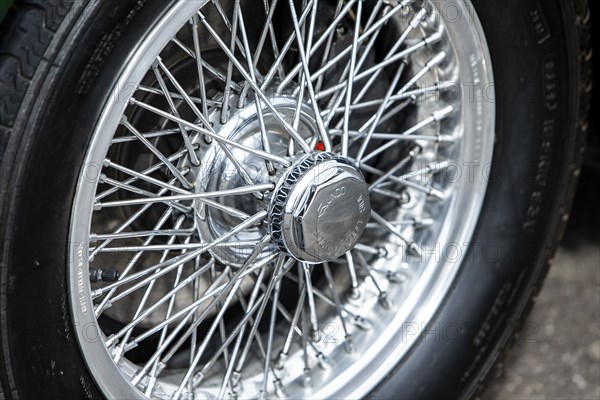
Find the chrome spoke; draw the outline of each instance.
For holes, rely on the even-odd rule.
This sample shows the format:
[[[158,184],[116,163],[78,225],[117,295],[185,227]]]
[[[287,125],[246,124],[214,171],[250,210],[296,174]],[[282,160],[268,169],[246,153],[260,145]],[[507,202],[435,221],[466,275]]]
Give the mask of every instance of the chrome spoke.
[[[316,308],[314,299],[313,294],[312,279],[311,275],[312,271],[308,264],[302,262],[302,268],[306,285],[307,297],[309,309],[309,316],[311,328],[311,339],[315,342],[320,341],[320,337],[319,326]]]
[[[285,261],[285,256],[281,254],[280,255],[277,260],[274,270],[274,277],[269,282],[266,288],[263,289],[264,294],[263,295],[264,300],[260,303],[260,307],[256,315],[254,323],[252,324],[250,332],[239,359],[236,364],[235,373],[239,375],[241,372],[248,356],[254,338],[258,330],[258,323],[260,322],[268,304],[268,299],[271,295],[275,287],[295,262],[295,260],[289,260]]]
[[[371,215],[374,220],[392,233],[404,242],[407,246],[409,251],[410,251],[417,255],[421,255],[422,251],[417,243],[404,237],[404,236],[398,229],[398,228],[389,223],[386,219],[382,217],[374,211],[372,209]]]
[[[296,308],[289,327],[283,347],[277,359],[276,368],[278,369],[282,369],[288,356],[292,343],[294,333],[299,321],[304,304],[307,291],[306,288],[306,284],[299,282],[299,296]],[[300,276],[304,276],[301,273]]]
[[[141,92],[150,93],[159,95],[163,96],[168,95],[173,99],[180,100],[185,100],[181,94],[172,92],[168,92],[166,93],[160,89],[145,85],[139,85],[137,89]],[[221,102],[214,100],[205,99],[192,96],[193,95],[187,95],[192,102],[196,104],[205,105],[213,107],[217,106],[221,107]],[[174,130],[174,133],[178,133],[180,130]]]
[[[328,36],[334,32],[337,26],[359,0],[349,0],[346,5],[334,19],[322,36],[316,41],[311,51],[314,54],[310,54],[310,57],[314,55],[326,41]],[[285,79],[278,85],[277,91],[280,92],[300,73],[303,67],[301,63],[298,63],[287,75]],[[301,26],[304,22],[305,19],[311,9],[307,7],[303,12],[304,18],[301,17],[298,22]],[[295,40],[295,34],[291,39]]]
[[[95,315],[98,316],[107,308],[111,306],[110,300],[115,293],[117,289],[116,287],[109,290],[100,303],[95,308]],[[126,278],[130,271],[136,264],[144,252],[141,251],[132,257],[120,275],[120,279]],[[172,209],[168,209],[159,220],[154,227],[154,231],[160,230],[171,216],[173,211]],[[144,244],[150,245],[157,235],[152,235],[144,241]],[[103,243],[106,247],[113,239],[108,238]],[[90,251],[93,256],[95,251]],[[100,250],[96,249],[96,253]],[[101,246],[98,246],[101,250]]]
[[[404,71],[405,64],[401,63],[393,79],[389,89],[382,103],[374,116],[363,125],[363,129],[370,125],[370,127],[355,159],[358,165],[360,165],[364,154],[375,130],[378,127],[384,112],[388,108],[390,99]],[[348,101],[348,108],[350,105],[350,98]],[[344,137],[348,138],[347,133]]]
[[[115,228],[114,233],[122,233],[144,215],[148,213],[151,207],[151,204],[146,204],[141,207],[135,212],[116,229]],[[89,260],[92,261],[97,254],[104,248],[109,245],[112,241],[112,239],[107,239],[97,246],[94,250],[90,251]],[[167,193],[167,189],[161,189],[157,194],[158,197]],[[170,209],[163,214],[163,219],[165,215],[169,214],[174,210]],[[158,228],[155,225],[155,229],[159,229],[162,225],[157,224]],[[170,182],[171,184],[175,183],[175,179]]]
[[[352,341],[352,337],[348,330],[344,316],[344,309],[342,305],[341,300],[336,287],[335,282],[328,263],[324,263],[323,266],[326,278],[327,279],[329,288],[333,296],[335,307],[341,322],[342,328],[344,332],[345,346],[346,351],[350,353],[354,352],[354,347]]]
[[[377,64],[358,74],[354,78],[354,84],[370,77],[374,74],[395,63],[426,47],[427,46],[440,40],[440,35],[434,34],[429,37],[416,44],[409,47],[402,51],[397,53],[392,57]],[[321,96],[330,94],[343,88],[348,85],[348,81],[346,80],[331,88],[326,89],[330,92],[322,91]],[[312,74],[314,79],[315,79],[327,72],[333,65],[327,65]]]
[[[451,114],[453,110],[453,106],[449,106],[439,111],[435,112],[429,117],[410,128],[403,132],[401,136],[408,136],[414,133],[431,124],[442,120],[447,117]],[[393,147],[398,144],[402,140],[394,139],[363,157],[361,161],[366,162],[385,151]]]
[[[263,380],[261,392],[260,397],[264,399],[267,398],[267,388],[269,376],[271,369],[271,361],[272,349],[274,337],[274,333],[276,321],[277,311],[277,307],[279,300],[279,296],[281,288],[281,280],[278,280],[275,285],[272,297],[272,306],[270,318],[269,323],[269,327],[267,343],[267,350],[265,358],[263,374]]]
[[[332,146],[330,138],[324,125],[315,95],[315,91],[312,82],[311,73],[309,64],[310,58],[306,55],[311,53],[312,39],[314,32],[314,28],[318,3],[318,0],[311,0],[311,15],[308,33],[308,43],[305,45],[302,39],[302,35],[299,24],[293,0],[289,0],[289,5],[293,26],[296,33],[296,38],[302,66],[304,79],[306,86],[315,115],[319,134],[324,145],[326,151],[331,151]],[[360,4],[358,9],[361,9]]]
[[[421,9],[413,18],[410,22],[407,28],[400,37],[385,57],[384,60],[389,60],[400,48],[404,43],[409,34],[418,26],[423,18],[426,14],[426,9]],[[360,101],[372,86],[373,84],[381,74],[382,70],[380,69],[372,75],[358,94],[354,100],[354,104]]]
[[[345,105],[343,121],[341,153],[343,157],[348,157],[349,135],[350,113],[350,108],[352,101],[353,92],[352,88],[353,86],[351,83],[345,90],[346,92]],[[362,10],[362,1],[360,1],[357,8],[356,25],[354,29],[354,33],[351,56],[350,55],[349,74],[348,82],[354,82],[356,72],[357,50],[358,52],[359,27],[361,22]]]
[[[259,150],[253,149],[213,133],[208,130],[201,127],[188,121],[186,121],[169,113],[147,104],[132,98],[131,103],[139,106],[162,117],[177,123],[179,123],[193,130],[195,130],[216,140],[235,148],[241,149],[262,158],[273,161],[285,166],[289,166],[290,162],[285,159]]]
[[[224,83],[227,81],[226,77],[219,71],[214,67],[206,62],[201,58],[196,56],[195,52],[188,47],[176,38],[173,38],[172,41],[180,48],[190,57],[198,62],[200,62],[204,69],[205,69],[209,72],[214,76]],[[228,87],[233,90],[238,90],[240,89],[238,85],[232,82],[229,82]],[[221,102],[217,104],[223,104]]]
[[[196,62],[197,68],[199,86],[199,90],[201,98],[202,112],[204,116],[208,115],[208,101],[206,87],[202,54],[199,35],[199,21],[197,15],[194,15],[191,21],[193,34],[194,54]]]
[[[232,377],[236,363],[237,356],[242,344],[247,324],[246,322],[238,324],[235,330],[237,333],[230,335],[231,340],[237,336],[237,339],[234,348],[232,352],[231,361],[225,373],[218,398],[222,398],[224,394],[227,385]],[[260,283],[264,280],[266,269],[262,269],[258,276],[248,303],[245,308],[245,316],[250,315],[248,311],[253,309],[258,297],[260,287]],[[204,371],[208,368],[206,364],[200,371]],[[222,346],[226,346],[224,342]]]
[[[178,111],[163,78],[160,70],[167,74],[167,75],[172,82],[176,82],[172,76],[164,65],[159,57],[152,69],[166,100],[168,102],[171,112],[174,115],[179,118],[180,116]],[[180,131],[186,147],[188,151],[188,155],[193,165],[199,165],[199,161],[192,143],[187,133],[186,127],[179,123]],[[195,105],[180,86],[176,83],[176,87],[178,91],[184,98],[195,110]]]
[[[116,188],[133,193],[155,199],[160,197],[151,192],[141,189],[137,187],[114,180],[105,176],[101,176],[98,183],[106,184],[110,185]],[[165,201],[169,206],[179,210],[184,213],[189,212],[189,209],[182,204],[171,201]],[[101,203],[96,203],[97,207],[101,207]]]
[[[136,172],[136,174],[140,174],[146,176],[148,176],[164,167],[164,164],[158,163],[151,167],[140,172]],[[103,192],[99,193],[95,196],[95,201],[97,202],[104,198],[109,196],[118,191],[120,189],[114,187]],[[167,159],[171,162],[177,161],[181,159],[186,153],[187,155],[187,150],[181,150]],[[122,183],[129,184],[135,183],[139,179],[137,177],[132,177]],[[165,183],[172,186],[176,182],[173,180]],[[104,162],[105,164],[111,160],[105,158]],[[166,193],[165,189],[162,193]],[[127,172],[128,169],[123,172]],[[118,164],[114,164],[115,166]]]
[[[223,104],[221,109],[221,113],[220,120],[222,124],[226,123],[228,119],[229,105],[229,101],[231,93],[231,86],[233,71],[233,61],[231,57],[227,65],[226,85],[225,87]],[[230,27],[231,37],[229,47],[230,52],[235,54],[236,45],[238,24],[239,8],[239,4],[240,0],[235,0],[233,11],[233,21]],[[219,7],[221,16],[223,16],[222,12]],[[219,2],[214,4],[218,6]]]
[[[263,3],[266,15],[265,25],[263,29],[256,49],[252,58],[253,62],[253,68],[257,68],[259,60],[263,50],[268,35],[271,42],[274,55],[277,60],[282,58],[282,54],[277,45],[277,41],[273,26],[273,19],[278,1],[279,0],[271,0],[271,3],[269,7],[268,0],[263,0]],[[247,93],[250,88],[249,84],[245,83],[238,102],[238,108],[242,108],[247,95]],[[270,71],[276,71],[282,80],[285,73],[280,62],[275,62],[272,66]]]
[[[96,290],[91,294],[94,298],[114,288],[136,280],[141,277],[145,276],[157,270],[162,269],[161,276],[175,269],[180,265],[192,260],[197,256],[221,244],[230,238],[263,220],[266,216],[266,212],[262,211],[251,218],[238,225],[233,229],[218,239],[208,244],[204,244],[198,249],[186,254],[158,264],[125,278],[121,279],[117,282]],[[124,292],[132,292],[143,286],[153,280],[152,277],[143,280]],[[125,294],[122,293],[119,295],[124,298]]]
[[[169,170],[178,180],[184,187],[190,189],[194,187],[190,182],[186,180],[181,171],[172,164],[167,157],[164,156],[161,151],[154,146],[150,141],[143,136],[141,134],[133,125],[129,123],[127,119],[124,116],[121,122],[125,128],[138,138],[140,142],[144,144]]]
[[[255,73],[256,64],[253,60],[247,35],[242,11],[238,2],[236,5],[238,9],[239,22],[242,35],[243,46],[249,66],[250,76],[253,82],[258,85]],[[271,153],[271,148],[267,131],[264,119],[262,103],[260,98],[255,91],[255,101],[261,136],[262,142],[262,148],[266,153]],[[266,161],[266,165],[271,175],[275,172],[273,165],[268,161]]]
[[[123,329],[125,332],[123,340],[114,350],[113,354],[113,358],[117,363],[123,355],[124,348],[124,344],[127,343],[132,333],[135,326],[134,321],[140,320],[141,314],[147,315],[153,312],[158,307],[156,303],[152,306],[144,310],[145,306],[152,291],[155,285],[156,281],[152,281],[148,286],[141,299],[133,317],[133,322]],[[175,290],[181,277],[182,266],[180,266],[177,271],[176,277],[174,282]],[[181,216],[175,224],[175,228],[181,228],[186,216]],[[168,249],[163,254],[160,261],[164,262],[168,255]],[[175,238],[171,236],[169,243],[173,244]],[[190,238],[185,240],[189,243]],[[158,273],[161,270],[157,270]]]
[[[361,34],[356,41],[356,45],[359,45],[368,39],[373,35],[378,33],[383,25],[393,17],[398,12],[413,0],[405,0],[396,6],[370,27]],[[322,75],[328,72],[332,68],[341,60],[348,56],[351,53],[354,46],[349,46],[339,53],[324,66],[318,70],[313,75],[313,79],[317,79]],[[378,69],[391,64],[396,61],[404,57],[411,52],[418,49],[416,47],[397,54],[393,59],[387,60],[387,64],[381,63],[370,69],[356,76],[354,82],[364,78]],[[420,46],[421,47],[426,45],[424,40]],[[427,43],[433,42],[430,38]]]
[[[299,135],[280,114],[278,110],[275,109],[261,89],[252,79],[250,75],[235,56],[227,47],[218,35],[206,21],[205,16],[199,13],[201,21],[212,36],[229,58],[231,62],[244,77],[269,110],[270,110],[282,125],[284,128],[296,141],[305,151],[310,152],[310,149],[304,140]]]
[[[249,186],[223,191],[217,191],[205,193],[176,195],[172,196],[144,198],[107,202],[99,202],[94,205],[95,209],[99,210],[103,208],[118,207],[137,205],[141,205],[151,203],[164,203],[194,200],[198,200],[210,198],[216,198],[224,196],[238,196],[252,194],[259,192],[271,191],[275,186],[271,184],[263,184],[259,185]]]

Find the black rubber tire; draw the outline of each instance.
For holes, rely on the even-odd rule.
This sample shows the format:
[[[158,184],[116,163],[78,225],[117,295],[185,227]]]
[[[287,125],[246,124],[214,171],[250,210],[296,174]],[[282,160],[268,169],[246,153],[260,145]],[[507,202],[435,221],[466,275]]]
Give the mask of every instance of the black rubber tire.
[[[0,264],[0,382],[6,398],[98,398],[102,397],[84,363],[76,339],[68,301],[66,277],[69,223],[74,189],[86,147],[102,107],[133,46],[164,12],[167,1],[149,0],[57,1],[18,1],[0,27],[0,158],[3,166],[0,185],[0,237],[2,245]],[[472,5],[483,23],[494,65],[497,112],[497,141],[487,197],[468,260],[431,325],[422,340],[373,393],[374,398],[452,398],[473,396],[507,342],[539,289],[564,229],[578,177],[586,125],[582,116],[587,107],[589,63],[585,30],[589,21],[586,0],[512,0],[506,1],[476,0]],[[492,247],[500,251],[499,255],[486,254]]]

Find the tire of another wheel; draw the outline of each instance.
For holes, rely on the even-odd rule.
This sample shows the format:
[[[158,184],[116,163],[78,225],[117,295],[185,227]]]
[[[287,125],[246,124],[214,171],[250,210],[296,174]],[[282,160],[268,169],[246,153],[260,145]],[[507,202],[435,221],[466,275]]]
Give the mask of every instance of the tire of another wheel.
[[[587,0],[511,0],[500,3],[487,0],[475,0],[469,6],[480,17],[489,44],[495,76],[495,100],[497,111],[496,142],[493,167],[477,166],[463,172],[485,173],[490,182],[480,221],[457,280],[429,327],[406,325],[415,334],[424,333],[409,354],[372,393],[373,398],[444,398],[471,397],[481,386],[481,382],[511,338],[543,280],[566,223],[580,165],[585,133],[584,115],[588,102],[589,86],[583,85],[589,77]],[[6,398],[102,398],[82,358],[73,329],[86,329],[73,325],[67,291],[68,231],[75,186],[86,148],[102,108],[132,49],[165,11],[167,2],[106,0],[99,2],[30,0],[17,2],[0,28],[0,159],[3,165],[0,186],[1,253],[0,266],[0,380]],[[450,12],[448,18],[468,18]],[[468,85],[462,95],[470,95]]]

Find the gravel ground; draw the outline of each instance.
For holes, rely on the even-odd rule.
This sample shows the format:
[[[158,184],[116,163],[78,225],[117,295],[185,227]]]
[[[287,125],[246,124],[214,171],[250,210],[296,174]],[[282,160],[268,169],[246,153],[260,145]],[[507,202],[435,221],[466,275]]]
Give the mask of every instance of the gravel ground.
[[[600,172],[584,171],[571,219],[564,241],[542,290],[524,328],[523,334],[505,359],[503,374],[495,378],[485,395],[485,399],[600,399]]]

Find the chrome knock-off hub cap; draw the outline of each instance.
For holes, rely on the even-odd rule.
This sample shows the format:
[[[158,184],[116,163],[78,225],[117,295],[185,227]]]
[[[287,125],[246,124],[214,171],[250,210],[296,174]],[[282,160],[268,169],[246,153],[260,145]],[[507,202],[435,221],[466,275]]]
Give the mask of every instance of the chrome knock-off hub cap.
[[[368,186],[359,170],[349,161],[330,153],[317,153],[303,157],[284,175],[274,196],[271,212],[271,227],[272,235],[281,248],[300,261],[311,263],[320,263],[337,259],[355,246],[365,229],[370,215],[370,203]]]

